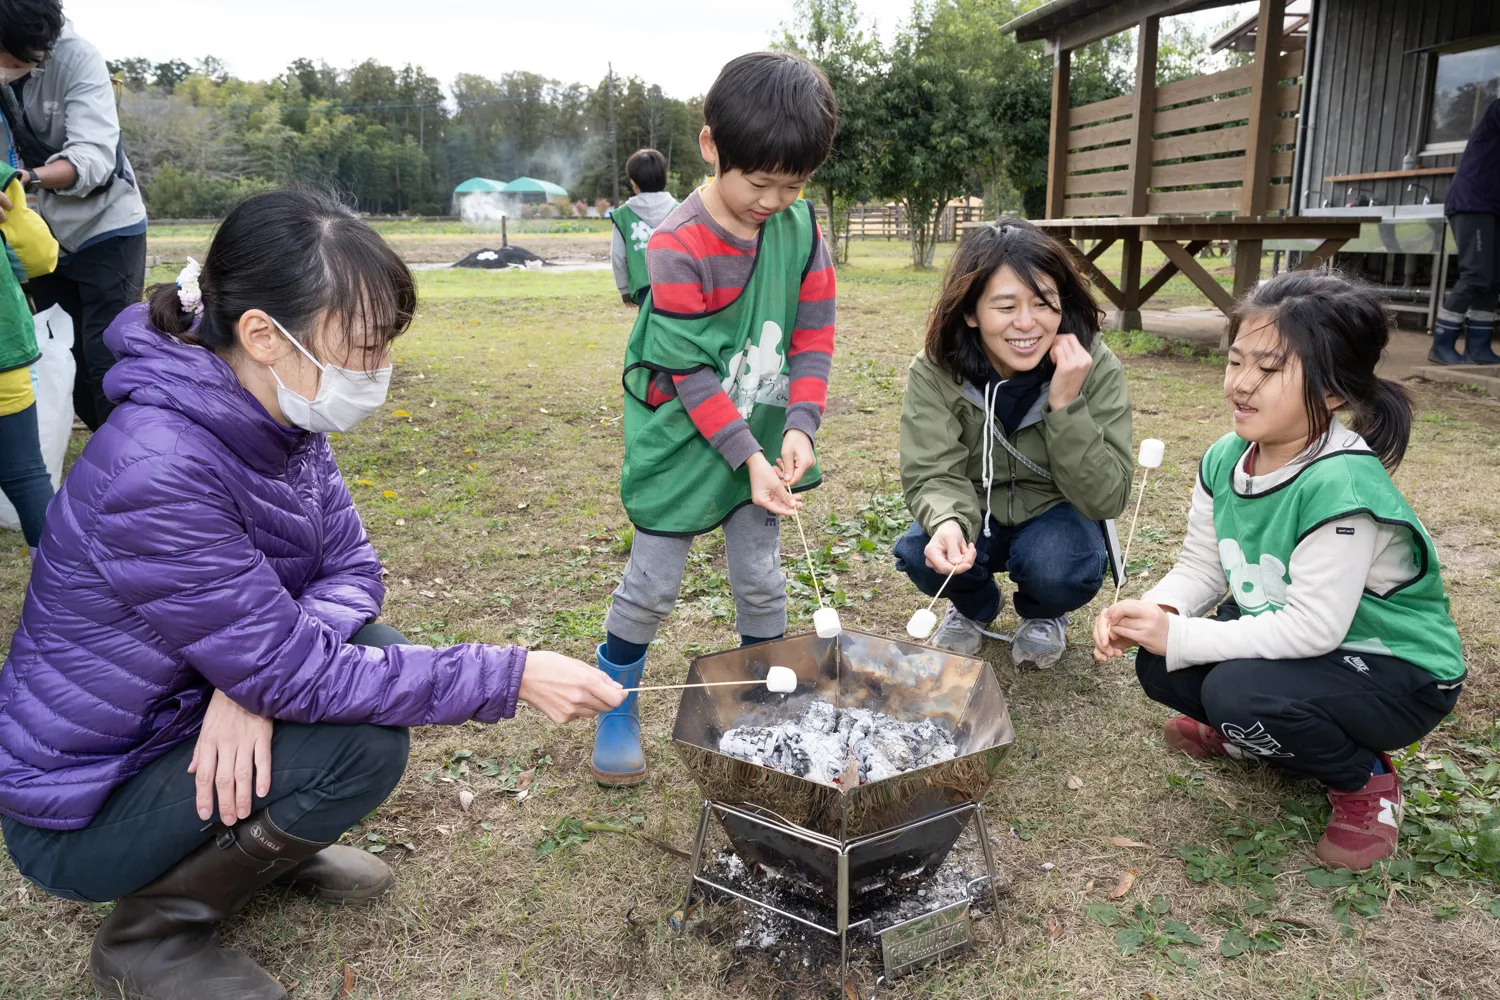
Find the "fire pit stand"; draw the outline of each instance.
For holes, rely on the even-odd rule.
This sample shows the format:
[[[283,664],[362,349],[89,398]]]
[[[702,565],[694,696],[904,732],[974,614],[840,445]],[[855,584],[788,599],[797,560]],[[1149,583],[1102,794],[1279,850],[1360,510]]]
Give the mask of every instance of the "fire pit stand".
[[[837,939],[840,950],[840,985],[848,980],[848,933],[862,926],[880,941],[886,974],[891,978],[969,947],[968,912],[974,885],[986,881],[995,913],[999,913],[999,898],[994,860],[982,806],[976,802],[960,805],[942,812],[851,841],[844,842],[804,829],[760,809],[710,800],[703,801],[682,913],[689,913],[700,884]],[[850,922],[850,857],[928,825],[952,821],[965,822],[971,813],[985,862],[986,873],[971,881],[965,900],[941,903],[926,913],[880,928],[872,916]],[[829,927],[721,883],[703,874],[704,851],[713,815],[726,824],[736,821],[804,842],[813,849],[831,852],[836,857],[837,875],[835,886],[836,926]]]
[[[967,946],[969,894],[914,917],[906,887],[925,900],[923,888],[909,881],[935,874],[966,828],[974,831],[981,844],[992,901],[999,903],[993,855],[981,804],[1015,738],[1004,697],[991,668],[982,661],[943,650],[846,628],[837,638],[798,635],[696,658],[689,669],[688,683],[764,679],[773,663],[798,674],[798,691],[788,697],[755,685],[685,689],[673,728],[673,745],[703,795],[683,915],[701,887],[717,890],[838,940],[842,971],[847,974],[849,929],[865,926],[878,937],[891,976]],[[957,753],[950,759],[848,786],[814,780],[721,752],[720,739],[730,728],[773,725],[800,717],[812,702],[879,712],[903,723],[935,722],[953,738]],[[704,853],[712,817],[743,864],[779,875],[812,892],[808,902],[822,910],[810,918],[757,896],[748,884],[738,889],[706,873]],[[873,908],[877,889],[902,901],[895,920]],[[851,900],[862,910],[851,915]]]

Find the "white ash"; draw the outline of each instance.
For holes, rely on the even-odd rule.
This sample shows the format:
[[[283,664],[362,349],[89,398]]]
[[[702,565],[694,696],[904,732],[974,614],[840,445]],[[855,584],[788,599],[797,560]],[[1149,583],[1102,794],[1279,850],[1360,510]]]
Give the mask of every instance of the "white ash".
[[[887,715],[858,708],[840,709],[825,701],[810,702],[800,719],[772,726],[744,726],[724,732],[718,749],[728,755],[816,781],[833,784],[846,772],[851,758],[858,760],[859,782],[868,783],[954,758],[958,750],[950,734],[931,718],[917,723],[900,721]]]

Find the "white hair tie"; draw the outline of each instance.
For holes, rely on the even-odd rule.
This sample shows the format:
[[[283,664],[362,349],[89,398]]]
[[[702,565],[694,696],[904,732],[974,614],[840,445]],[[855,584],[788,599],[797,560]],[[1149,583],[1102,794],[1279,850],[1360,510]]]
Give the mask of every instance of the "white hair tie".
[[[178,296],[182,311],[189,312],[198,317],[203,314],[202,293],[199,283],[201,267],[195,259],[188,257],[187,262],[177,277]]]

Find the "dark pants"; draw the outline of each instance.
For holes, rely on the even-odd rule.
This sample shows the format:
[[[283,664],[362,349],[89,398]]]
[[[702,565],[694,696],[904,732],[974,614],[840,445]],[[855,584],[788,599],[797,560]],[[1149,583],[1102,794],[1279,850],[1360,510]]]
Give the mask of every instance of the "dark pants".
[[[145,276],[146,235],[109,238],[74,253],[51,274],[32,279],[28,286],[39,312],[57,304],[73,319],[75,334],[73,351],[77,367],[74,392],[75,412],[92,431],[102,425],[115,406],[103,394],[102,381],[115,359],[102,338],[105,330],[124,308],[141,300]]]
[[[0,489],[16,510],[26,542],[32,549],[38,545],[47,506],[54,492],[41,450],[36,404],[23,410],[0,418]]]
[[[991,519],[991,537],[980,536],[975,540],[977,555],[974,567],[954,577],[943,592],[963,616],[981,624],[993,621],[999,614],[1003,598],[993,574],[1006,571],[1017,589],[1012,602],[1019,616],[1026,619],[1055,619],[1090,602],[1102,586],[1108,559],[1100,524],[1086,519],[1066,502],[1016,526],[1004,526]],[[926,565],[924,551],[931,537],[917,523],[892,547],[897,569],[908,576],[921,592],[932,597],[944,583],[945,576]]]
[[[1500,257],[1497,253],[1496,240],[1500,233],[1500,216],[1488,213],[1454,213],[1449,219],[1457,249],[1458,280],[1442,302],[1442,309],[1462,315],[1469,311],[1495,312],[1500,294]]]
[[[1295,660],[1238,659],[1167,672],[1165,657],[1141,650],[1136,657],[1136,672],[1147,696],[1213,728],[1248,754],[1343,791],[1357,790],[1369,782],[1377,752],[1409,746],[1437,727],[1454,708],[1462,682],[1442,683],[1422,667],[1391,656],[1335,650],[1322,656]],[[1214,617],[1228,621],[1240,617],[1237,605],[1227,600]]]
[[[187,772],[197,739],[190,739],[171,750],[114,791],[89,826],[73,831],[42,830],[4,817],[5,847],[21,873],[54,895],[85,902],[103,902],[123,897],[149,884],[214,836],[221,826],[197,817],[195,778]],[[386,800],[404,773],[410,744],[407,729],[369,725],[301,724],[277,722],[273,728],[271,794],[253,799],[253,810],[269,806],[271,819],[285,832],[308,841],[331,843]],[[351,640],[358,644],[383,647],[407,641],[388,625],[365,625]]]

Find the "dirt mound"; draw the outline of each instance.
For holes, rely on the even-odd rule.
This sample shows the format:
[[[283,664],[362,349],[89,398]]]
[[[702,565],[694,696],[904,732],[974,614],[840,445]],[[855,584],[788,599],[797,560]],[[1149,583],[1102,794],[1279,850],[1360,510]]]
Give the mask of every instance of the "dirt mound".
[[[456,263],[456,267],[491,269],[501,269],[511,267],[538,267],[545,263],[543,259],[525,248],[517,246],[509,246],[498,249],[484,249],[475,251]]]

